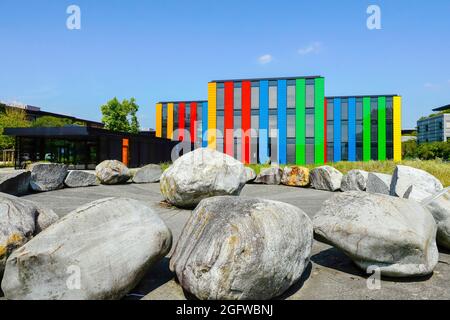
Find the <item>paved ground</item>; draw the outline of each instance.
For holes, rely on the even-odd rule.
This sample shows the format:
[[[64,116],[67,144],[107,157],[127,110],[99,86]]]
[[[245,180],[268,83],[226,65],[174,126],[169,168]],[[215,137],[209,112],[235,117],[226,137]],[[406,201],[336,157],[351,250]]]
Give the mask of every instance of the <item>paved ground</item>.
[[[441,252],[440,261],[433,275],[425,278],[407,279],[382,279],[380,290],[369,290],[367,286],[367,278],[347,257],[337,250],[320,242],[315,241],[310,264],[304,274],[303,279],[281,298],[286,299],[299,299],[303,300],[312,299],[450,299],[450,252]],[[104,186],[76,189],[65,189],[53,192],[29,195],[24,198],[44,204],[54,209],[61,217],[81,205],[97,199],[114,196],[127,197],[144,201],[156,210],[172,231],[175,243],[178,238],[186,221],[190,215],[190,211],[164,207],[160,203],[162,199],[159,189],[159,184],[138,185],[133,184],[114,186]],[[319,209],[322,203],[333,194],[309,189],[292,188],[281,186],[247,185],[241,195],[277,200],[289,203],[299,207],[312,217]],[[165,259],[152,268],[138,286],[128,295],[126,299],[185,299],[185,295],[175,281],[173,275],[168,268],[169,258]]]

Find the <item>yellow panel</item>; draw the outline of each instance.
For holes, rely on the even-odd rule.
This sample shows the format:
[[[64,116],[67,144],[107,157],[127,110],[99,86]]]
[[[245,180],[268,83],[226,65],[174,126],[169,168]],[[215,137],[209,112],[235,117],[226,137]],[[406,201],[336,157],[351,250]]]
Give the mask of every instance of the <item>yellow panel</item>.
[[[162,104],[156,104],[156,137],[162,138]]]
[[[398,96],[397,96],[393,98],[393,149],[394,161],[401,161],[402,159],[402,152],[401,131],[401,126],[402,120],[401,122],[402,116],[401,112],[402,106],[402,98]]]
[[[208,83],[208,147],[212,149],[216,149],[216,83]]]
[[[172,103],[168,103],[167,106],[168,110],[167,119],[167,138],[172,140],[173,138],[173,116],[174,104]]]

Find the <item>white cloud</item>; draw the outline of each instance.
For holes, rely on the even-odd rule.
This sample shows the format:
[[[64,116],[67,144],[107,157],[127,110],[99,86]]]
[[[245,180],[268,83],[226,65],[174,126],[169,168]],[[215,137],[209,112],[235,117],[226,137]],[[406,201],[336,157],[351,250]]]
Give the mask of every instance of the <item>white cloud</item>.
[[[322,48],[322,44],[319,42],[315,42],[305,47],[299,49],[298,52],[301,55],[316,54],[320,52]]]
[[[263,55],[258,58],[258,62],[263,65],[266,64],[267,64],[273,61],[273,59],[272,55],[268,54],[264,54],[266,55]]]
[[[435,89],[439,89],[441,86],[438,84],[433,83],[429,82],[428,82],[424,84],[424,87],[427,89],[433,90]]]

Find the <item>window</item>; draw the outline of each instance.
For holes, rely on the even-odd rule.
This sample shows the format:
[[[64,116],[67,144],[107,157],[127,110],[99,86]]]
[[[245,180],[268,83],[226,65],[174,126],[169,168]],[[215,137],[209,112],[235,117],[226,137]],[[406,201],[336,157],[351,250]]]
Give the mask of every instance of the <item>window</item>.
[[[314,123],[314,118],[315,118],[313,113],[307,113],[306,116],[306,137],[309,138],[314,138],[314,128],[315,130]]]
[[[179,115],[178,111],[179,107],[178,103],[175,103],[173,109],[173,140],[175,140],[175,141],[179,139],[178,131],[177,131],[179,128]]]
[[[216,127],[219,135],[222,137],[224,136],[224,111],[217,111],[217,122]]]
[[[306,108],[309,108],[314,109],[315,105],[315,88],[314,84],[308,84],[307,82],[306,87]]]
[[[288,112],[287,119],[287,137],[294,138],[296,135],[296,120],[295,109],[289,109],[289,111],[295,111],[293,112]]]
[[[334,141],[334,124],[329,122],[328,121],[327,128],[327,141]]]
[[[216,109],[219,110],[224,110],[224,88],[218,88],[217,91],[216,104],[217,102]]]
[[[341,108],[341,120],[348,120],[348,99],[342,99]]]
[[[370,108],[371,112],[371,160],[378,160],[378,98],[374,96],[371,100]]]
[[[288,139],[287,144],[287,163],[290,164],[295,164],[296,162],[296,150],[295,139]]]
[[[258,86],[254,86],[254,82],[252,82],[251,93],[251,109],[259,109],[259,84],[258,82]]]
[[[234,110],[241,110],[242,108],[242,90],[240,86],[240,83],[235,83],[234,94]],[[237,87],[238,86],[240,87]]]
[[[274,132],[273,134],[272,131],[274,129],[278,130],[277,121],[277,115],[269,115],[269,135],[271,136],[275,136]]]
[[[315,153],[315,147],[313,143],[307,143],[306,148],[306,160],[307,164],[314,164],[315,160],[315,156],[314,151]]]
[[[334,120],[334,99],[328,99],[327,102],[327,120],[330,121]]]
[[[295,85],[288,85],[287,88],[287,108],[295,108],[296,106],[296,89]]]
[[[162,137],[165,138],[167,137],[167,119],[168,117],[167,104],[163,104],[162,109]]]
[[[276,82],[275,80],[275,85],[271,84],[269,86],[269,109],[277,109],[277,89]],[[272,83],[272,82],[273,81],[269,82]]]
[[[356,101],[356,120],[363,120],[363,103],[362,98],[357,98]]]
[[[330,162],[334,162],[334,143],[332,142],[328,142],[327,145],[327,161]]]

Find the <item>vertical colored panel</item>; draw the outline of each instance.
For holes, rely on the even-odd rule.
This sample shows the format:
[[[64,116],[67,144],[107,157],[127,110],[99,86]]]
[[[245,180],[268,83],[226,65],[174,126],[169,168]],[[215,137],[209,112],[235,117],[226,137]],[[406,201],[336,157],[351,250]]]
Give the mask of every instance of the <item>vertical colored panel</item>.
[[[242,152],[243,162],[246,164],[250,163],[251,138],[250,134],[251,124],[251,81],[243,81],[242,84],[242,124],[241,122],[242,128],[242,148],[243,148]]]
[[[278,117],[277,121],[278,129],[278,158],[279,164],[287,164],[287,80],[278,80],[277,105],[278,103]]]
[[[382,161],[386,160],[386,97],[379,97],[378,100],[378,160]]]
[[[334,101],[334,162],[338,162],[341,161],[342,157],[341,152],[341,99],[339,98],[335,98]]]
[[[306,165],[306,79],[297,79],[296,82],[296,165]]]
[[[167,106],[167,111],[168,109],[167,116],[167,139],[173,140],[173,132],[174,128],[173,127],[174,121],[173,117],[174,105],[173,103],[168,103]]]
[[[324,164],[324,78],[316,78],[315,81],[315,142],[315,164]]]
[[[357,156],[356,153],[356,98],[349,98],[348,101],[348,144],[349,142],[348,151],[348,157],[349,161],[356,161]]]
[[[190,118],[191,116],[189,132],[190,136],[190,141],[193,143],[195,143],[197,139],[197,125],[198,127],[197,118],[197,104],[196,102],[192,102],[190,105]]]
[[[129,164],[129,139],[128,139],[124,138],[126,139],[122,139],[122,163],[124,163],[127,167]]]
[[[326,163],[328,162],[327,155],[327,139],[328,141],[327,132],[327,99],[324,99],[324,163]]]
[[[202,129],[202,148],[204,148],[208,147],[208,102],[203,102],[202,107],[202,123],[201,121]]]
[[[260,83],[260,121],[259,144],[259,153],[260,163],[266,163],[269,159],[268,148],[268,144],[269,110],[269,82],[266,80],[262,80]]]
[[[401,112],[402,104],[402,98],[396,95],[393,99],[393,139],[394,157],[394,161],[401,161],[402,159],[402,152],[401,131],[401,121],[402,116]]]
[[[156,137],[162,138],[162,104],[158,103],[157,105],[156,103]]]
[[[371,157],[371,98],[369,97],[364,97],[363,100],[363,161],[370,161]]]
[[[179,133],[178,136],[179,141],[184,141],[185,120],[185,115],[186,103],[182,102],[183,103],[179,103],[178,112],[178,128],[174,128],[174,130],[178,130]]]
[[[214,82],[208,84],[208,115],[207,119],[208,127],[208,147],[215,150],[216,148],[216,130],[217,120],[216,116],[217,94],[216,90],[218,85]]]
[[[234,82],[227,82],[223,85],[225,86],[224,101],[224,131],[223,135],[224,139],[224,153],[234,157],[234,139],[233,135],[234,123]]]

